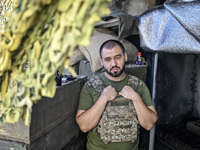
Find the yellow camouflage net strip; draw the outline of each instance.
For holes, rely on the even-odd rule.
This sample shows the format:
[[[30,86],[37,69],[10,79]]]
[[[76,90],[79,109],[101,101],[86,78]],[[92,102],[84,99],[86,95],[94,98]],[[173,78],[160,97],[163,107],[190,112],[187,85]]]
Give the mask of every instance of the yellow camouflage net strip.
[[[0,123],[8,122],[9,123],[14,123],[18,121],[20,117],[22,117],[26,125],[30,125],[31,121],[31,117],[32,105],[38,101],[43,96],[52,98],[55,95],[56,87],[55,75],[57,70],[62,66],[66,68],[74,75],[76,74],[69,64],[69,59],[77,45],[89,45],[90,38],[92,34],[95,23],[101,19],[105,15],[110,13],[108,6],[109,0],[16,0],[13,5],[13,9],[0,34],[1,38],[0,45],[0,81],[1,85],[0,112]],[[25,71],[24,68],[27,64],[28,61],[28,67]]]
[[[12,6],[14,2],[14,0],[0,0],[0,25],[2,29],[7,19],[7,15],[8,16],[10,11],[12,10]]]

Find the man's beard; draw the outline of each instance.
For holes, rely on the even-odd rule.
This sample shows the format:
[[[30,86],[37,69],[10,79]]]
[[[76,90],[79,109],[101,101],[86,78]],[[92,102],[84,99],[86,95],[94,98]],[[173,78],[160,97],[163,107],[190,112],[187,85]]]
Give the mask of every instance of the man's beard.
[[[105,67],[105,69],[106,73],[113,77],[118,77],[123,73],[125,69],[125,64],[122,69],[118,72],[113,72],[112,74],[111,70],[115,68],[119,68],[119,69],[121,68],[117,66],[113,66],[110,70],[109,72]]]

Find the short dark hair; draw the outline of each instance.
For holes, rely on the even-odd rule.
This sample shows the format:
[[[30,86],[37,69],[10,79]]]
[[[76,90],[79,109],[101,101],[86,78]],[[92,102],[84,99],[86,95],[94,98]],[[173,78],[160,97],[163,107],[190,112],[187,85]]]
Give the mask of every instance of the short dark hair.
[[[102,52],[103,48],[111,49],[115,47],[117,45],[120,47],[124,55],[125,51],[125,49],[122,43],[116,40],[112,39],[105,41],[101,46],[99,50],[99,54],[101,59],[102,57]]]

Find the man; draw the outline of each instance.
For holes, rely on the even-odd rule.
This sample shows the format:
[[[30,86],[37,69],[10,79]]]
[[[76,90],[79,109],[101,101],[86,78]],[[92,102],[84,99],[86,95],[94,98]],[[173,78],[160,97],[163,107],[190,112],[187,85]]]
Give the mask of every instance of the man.
[[[80,96],[80,100],[78,110],[76,116],[76,120],[80,128],[84,132],[88,132],[87,143],[87,150],[134,150],[138,148],[139,139],[137,135],[138,133],[138,127],[134,124],[138,124],[147,130],[150,130],[154,125],[157,120],[157,114],[155,109],[152,104],[150,94],[148,89],[145,84],[141,80],[136,77],[128,76],[124,71],[125,67],[125,63],[127,60],[127,55],[123,46],[119,41],[113,40],[109,40],[104,42],[100,48],[100,60],[105,69],[105,72],[100,74],[99,77],[93,78],[93,80],[89,80],[83,87]],[[104,85],[103,89],[98,91],[102,85]],[[125,102],[130,102],[131,104],[126,105]],[[118,117],[114,118],[113,119],[113,114]],[[125,99],[121,101],[120,98]],[[117,103],[117,105],[113,103]],[[133,108],[130,106],[134,106]],[[127,84],[132,83],[134,84]]]

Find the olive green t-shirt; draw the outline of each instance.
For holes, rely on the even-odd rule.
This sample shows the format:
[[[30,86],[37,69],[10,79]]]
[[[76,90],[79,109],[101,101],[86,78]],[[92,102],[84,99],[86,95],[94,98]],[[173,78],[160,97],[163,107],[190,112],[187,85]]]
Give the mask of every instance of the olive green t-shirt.
[[[106,144],[104,144],[99,134],[95,134],[92,130],[88,132],[87,142],[86,147],[87,145],[87,150],[137,150],[137,149],[139,142],[139,137],[134,143],[128,142],[113,142]],[[78,110],[86,110],[93,106],[96,101],[97,101],[99,97],[98,93],[93,87],[89,86],[88,87],[88,82],[86,82],[83,87],[80,94],[80,98]],[[121,91],[124,86],[128,84],[128,75],[126,75],[124,79],[121,81],[114,81],[110,80],[102,73],[100,76],[104,83],[106,87],[110,85],[115,88],[115,89],[117,92]],[[142,85],[137,87],[136,91],[138,92],[142,99],[144,103],[148,106],[152,106],[151,96],[149,91],[146,85],[142,80]]]

